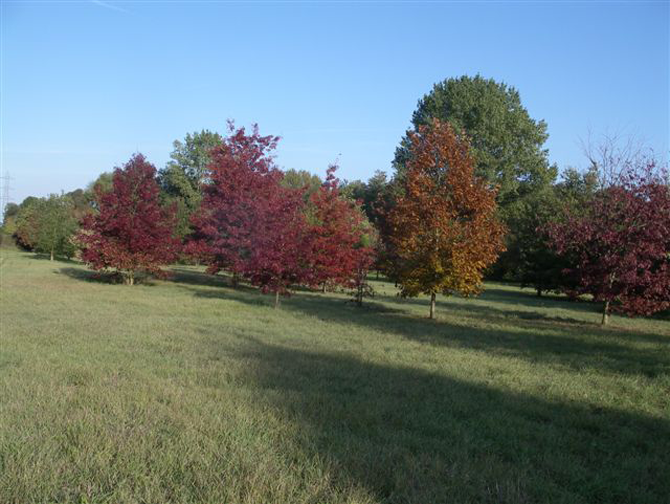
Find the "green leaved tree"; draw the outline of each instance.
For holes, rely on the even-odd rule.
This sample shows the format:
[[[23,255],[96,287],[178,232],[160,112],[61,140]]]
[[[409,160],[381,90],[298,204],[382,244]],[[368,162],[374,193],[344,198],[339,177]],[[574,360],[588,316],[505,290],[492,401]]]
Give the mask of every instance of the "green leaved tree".
[[[187,134],[183,142],[178,140],[173,142],[173,150],[170,155],[171,159],[159,173],[159,181],[161,186],[163,199],[165,204],[177,204],[177,236],[185,236],[190,230],[190,216],[199,209],[202,199],[202,186],[207,180],[207,167],[211,161],[211,153],[212,149],[221,145],[223,140],[220,134],[206,130]]]
[[[515,88],[478,75],[474,77],[465,76],[445,80],[434,85],[433,90],[421,99],[412,117],[412,131],[416,132],[420,126],[428,124],[435,118],[449,123],[458,131],[464,131],[469,138],[476,165],[475,174],[498,186],[497,200],[503,220],[513,211],[513,207],[521,198],[538,191],[553,183],[557,175],[557,168],[549,164],[547,150],[543,146],[548,137],[546,122],[533,120],[522,104],[519,93]],[[394,162],[397,178],[404,178],[408,160],[411,155],[409,137],[405,135],[396,151]]]
[[[76,248],[71,239],[78,228],[78,224],[74,214],[74,204],[71,198],[65,195],[52,194],[48,197],[40,199],[35,208],[37,219],[37,228],[35,246],[36,251],[50,254],[50,260],[54,260],[55,256],[64,256],[68,258],[73,256]]]

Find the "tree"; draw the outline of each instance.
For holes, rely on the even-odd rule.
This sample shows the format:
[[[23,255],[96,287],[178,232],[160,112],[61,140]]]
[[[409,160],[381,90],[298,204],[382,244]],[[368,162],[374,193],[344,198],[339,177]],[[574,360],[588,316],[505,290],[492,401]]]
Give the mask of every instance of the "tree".
[[[550,184],[556,179],[557,167],[550,166],[547,158],[548,152],[543,146],[548,137],[546,122],[533,120],[522,105],[517,89],[478,75],[473,78],[466,76],[448,79],[434,85],[433,90],[421,99],[412,117],[413,131],[417,131],[420,126],[430,124],[433,119],[451,123],[456,131],[464,131],[470,139],[475,164],[475,174],[498,186],[497,200],[504,219],[508,207],[524,196]],[[412,152],[410,138],[406,136],[396,151],[394,165],[400,178],[405,174]]]
[[[291,285],[307,283],[310,276],[309,238],[304,212],[303,192],[277,185],[274,190],[266,194],[267,198],[258,198],[252,212],[253,220],[249,257],[244,261],[243,276],[266,293],[270,292],[275,294],[275,309],[279,304],[279,295],[289,295]]]
[[[586,204],[575,210],[568,209],[566,219],[549,227],[553,247],[562,257],[570,257],[572,265],[563,272],[576,278],[573,294],[590,294],[596,302],[603,302],[602,324],[607,324],[612,311],[622,312],[630,316],[650,314],[667,309],[670,305],[670,189],[666,170],[657,170],[655,161],[639,159],[618,167],[614,178],[602,174],[599,188]]]
[[[477,76],[446,79],[434,85],[432,90],[421,99],[412,117],[412,129],[416,132],[419,126],[429,124],[433,118],[449,123],[458,131],[464,131],[469,138],[475,163],[475,174],[483,178],[498,187],[497,200],[499,214],[503,223],[510,229],[523,215],[526,198],[542,192],[553,183],[557,175],[557,167],[549,165],[548,152],[544,146],[548,137],[546,122],[533,120],[523,105],[518,90],[503,83]],[[517,243],[515,234],[511,233],[506,236],[506,251],[501,254],[499,260],[487,274],[492,277],[513,279],[515,271],[522,267],[517,262],[519,255],[514,252],[527,253],[523,249],[525,243]],[[396,151],[394,162],[397,179],[403,179],[411,152],[409,137],[405,136]]]
[[[508,224],[509,233],[513,234],[513,238],[508,240],[509,246],[505,259],[509,262],[502,267],[508,271],[512,279],[520,282],[521,287],[531,286],[535,288],[537,295],[541,296],[543,292],[556,291],[567,285],[563,269],[569,266],[566,261],[555,253],[550,244],[547,232],[547,228],[551,222],[555,221],[560,212],[561,205],[554,187],[548,187],[543,191],[524,199],[514,216],[509,219]]]
[[[322,181],[319,176],[304,170],[289,169],[285,171],[280,183],[284,187],[291,188],[297,190],[304,190],[304,195],[306,202],[316,192],[318,191],[322,184]]]
[[[2,233],[7,235],[11,235],[15,233],[16,229],[16,219],[20,209],[19,205],[10,202],[6,204],[3,213]]]
[[[514,235],[508,242],[512,248],[508,252],[505,257],[509,262],[506,269],[511,272],[513,279],[520,282],[522,287],[533,286],[539,296],[546,291],[566,292],[574,294],[577,283],[576,277],[565,273],[574,266],[573,259],[570,254],[558,255],[552,246],[548,230],[552,224],[561,221],[566,213],[579,213],[596,193],[597,175],[591,168],[583,174],[573,168],[569,168],[563,172],[561,182],[527,197],[508,221],[510,233]]]
[[[39,252],[48,253],[53,262],[55,255],[63,255],[69,258],[73,256],[76,248],[72,240],[77,228],[77,221],[74,215],[74,204],[69,196],[52,194],[47,198],[40,199],[35,208],[37,223],[37,230],[34,249]]]
[[[177,140],[173,142],[173,150],[170,155],[171,159],[159,173],[159,180],[163,193],[164,203],[176,203],[177,211],[177,234],[184,237],[190,230],[190,218],[199,208],[202,198],[202,187],[207,181],[208,166],[212,159],[211,155],[212,150],[220,146],[223,140],[220,134],[206,130],[187,134],[183,142]]]
[[[304,259],[307,241],[303,191],[281,185],[282,173],[275,165],[272,155],[279,138],[274,136],[261,136],[256,125],[250,135],[243,128],[235,129],[233,124],[229,122],[229,135],[220,146],[212,151],[212,160],[206,176],[209,182],[204,186],[204,198],[199,212],[192,217],[193,232],[189,238],[188,251],[208,264],[208,273],[228,270],[236,277],[244,277],[263,291],[275,293],[275,306],[279,304],[279,295],[287,295],[291,284],[303,283],[309,272],[308,261]]]
[[[321,285],[325,290],[326,284],[334,284],[355,289],[362,294],[364,279],[373,257],[373,249],[365,241],[365,235],[370,233],[364,214],[359,202],[342,197],[339,190],[339,180],[335,177],[336,165],[328,168],[326,180],[317,192],[313,193],[310,199],[310,226],[309,231],[311,250],[310,255],[311,277],[310,282],[315,286]],[[362,303],[362,297],[357,296],[357,302]]]
[[[480,292],[484,269],[493,262],[503,248],[502,241],[505,231],[496,216],[496,193],[487,181],[474,175],[474,162],[468,142],[457,134],[451,124],[435,119],[428,125],[419,127],[417,133],[411,133],[409,139],[411,143],[402,195],[398,198],[388,220],[392,230],[390,237],[394,252],[394,263],[390,271],[391,277],[401,286],[401,295],[412,297],[422,293],[431,295],[430,319],[434,317],[436,293],[448,294],[457,293],[467,296]]]
[[[143,155],[137,153],[121,168],[115,168],[112,189],[108,191],[99,186],[94,187],[99,213],[86,215],[82,222],[82,231],[78,236],[83,248],[82,259],[95,270],[113,269],[121,273],[126,284],[133,285],[138,272],[142,272],[162,276],[166,275],[161,267],[174,261],[179,250],[179,240],[173,236],[174,218],[174,208],[161,207],[159,197],[160,190],[156,180],[156,168],[146,161]]]
[[[366,183],[359,180],[342,183],[340,190],[342,195],[356,201],[360,201],[363,209],[367,217],[370,222],[375,222],[383,217],[378,211],[377,205],[379,200],[388,192],[390,183],[385,172],[377,170],[371,178]]]
[[[39,217],[38,206],[40,199],[33,196],[29,196],[23,200],[16,215],[15,230],[13,235],[18,246],[25,250],[32,251],[36,245],[39,229]]]

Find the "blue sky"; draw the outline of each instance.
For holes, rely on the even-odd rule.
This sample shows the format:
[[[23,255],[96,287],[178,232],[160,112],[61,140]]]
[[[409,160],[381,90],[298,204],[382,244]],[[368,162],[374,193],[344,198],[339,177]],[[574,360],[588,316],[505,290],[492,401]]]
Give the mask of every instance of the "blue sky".
[[[478,73],[515,86],[532,117],[548,121],[550,159],[561,167],[584,165],[579,139],[608,132],[641,137],[667,160],[669,145],[669,2],[348,2],[344,3],[126,2],[2,2],[2,170],[11,175],[11,200],[81,187],[140,151],[159,168],[168,160],[172,141],[200,128],[223,131],[228,117],[243,125],[259,122],[262,133],[282,135],[277,158],[279,165],[323,174],[328,164],[339,158],[341,178],[366,180],[376,169],[389,170],[395,147],[408,126],[418,99],[442,78]]]

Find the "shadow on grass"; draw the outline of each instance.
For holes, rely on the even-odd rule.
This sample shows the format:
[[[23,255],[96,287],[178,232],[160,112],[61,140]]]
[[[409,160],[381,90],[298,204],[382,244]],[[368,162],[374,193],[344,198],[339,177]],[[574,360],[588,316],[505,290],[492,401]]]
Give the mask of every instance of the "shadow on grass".
[[[284,302],[281,309],[307,314],[331,323],[347,325],[355,324],[363,328],[399,335],[404,338],[436,346],[468,348],[535,362],[564,366],[577,370],[587,368],[617,373],[638,374],[653,377],[670,374],[670,339],[653,333],[611,331],[595,325],[560,324],[549,320],[510,319],[505,311],[485,308],[470,311],[470,305],[457,304],[450,307],[452,311],[469,317],[472,323],[457,324],[441,320],[422,319],[403,311],[368,302],[366,308],[360,309],[328,296],[312,295],[298,295]],[[256,305],[264,303],[258,292],[250,289],[201,289],[197,287],[186,287],[197,297],[230,299]],[[655,343],[653,348],[637,348],[626,343],[637,341]],[[272,301],[268,298],[265,302],[269,306]],[[490,324],[501,326],[491,328]]]
[[[78,268],[71,268],[60,268],[59,273],[74,279],[82,281],[98,283],[118,283],[115,275],[108,273],[104,273]]]
[[[564,296],[556,295],[548,295],[540,298],[529,291],[522,291],[518,289],[508,290],[490,286],[486,286],[485,290],[479,296],[472,298],[488,302],[499,303],[513,306],[544,309],[553,308],[559,308],[576,312],[600,314],[601,307],[597,304],[583,300],[572,301]],[[401,298],[397,296],[382,295],[387,301],[405,304],[415,304],[428,307],[427,301],[423,299]],[[452,300],[457,299],[463,299],[458,296],[448,297],[439,295],[438,302],[449,305],[458,305]],[[533,312],[511,309],[513,310],[498,310],[507,313],[517,313],[531,316]],[[581,323],[584,320],[572,319],[566,319]],[[478,307],[484,310],[489,307]],[[543,316],[536,311],[537,316]]]
[[[123,276],[117,272],[111,272],[93,271],[81,268],[60,268],[59,273],[70,277],[77,280],[94,283],[113,284],[123,284]],[[147,276],[138,276],[135,280],[136,285],[152,286],[155,285],[153,277]]]
[[[70,258],[70,259],[58,256],[55,256],[53,261],[50,261],[50,255],[43,253],[29,253],[28,256],[29,259],[34,260],[44,261],[51,262],[55,264],[57,263],[80,264],[77,260]]]
[[[173,267],[171,270],[173,274],[166,280],[182,284],[201,286],[226,287],[230,287],[230,281],[229,277],[220,274],[212,275],[182,267]]]
[[[296,442],[309,456],[325,464],[336,488],[364,487],[376,501],[394,503],[485,502],[495,503],[550,502],[666,503],[670,490],[670,422],[594,406],[558,403],[440,376],[416,369],[391,367],[362,361],[345,354],[321,354],[267,344],[247,337],[247,347],[238,353],[248,364],[245,378],[260,387],[259,402],[279,411],[295,429]],[[212,355],[231,351],[212,339],[206,348]]]

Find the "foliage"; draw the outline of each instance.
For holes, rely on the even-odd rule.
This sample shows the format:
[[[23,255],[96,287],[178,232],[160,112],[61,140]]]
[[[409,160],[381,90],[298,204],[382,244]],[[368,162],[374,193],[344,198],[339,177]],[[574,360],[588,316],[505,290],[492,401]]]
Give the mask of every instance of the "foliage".
[[[362,295],[366,290],[364,285],[366,275],[375,256],[369,227],[359,203],[343,197],[340,193],[339,180],[335,177],[336,165],[328,168],[326,181],[310,198],[311,224],[308,230],[311,248],[309,257],[311,269],[310,283],[315,286],[330,284],[335,284],[355,289],[357,293],[356,298],[359,305],[362,301]]]
[[[305,170],[300,170],[290,169],[285,171],[280,183],[283,187],[290,188],[297,190],[302,190],[306,201],[308,201],[314,193],[318,191],[322,184],[320,177]]]
[[[177,236],[184,237],[190,230],[190,218],[199,208],[202,198],[202,187],[207,181],[207,171],[211,158],[212,150],[220,146],[223,140],[220,134],[206,130],[187,134],[183,142],[177,140],[173,142],[173,150],[170,155],[171,159],[159,173],[159,180],[163,193],[164,203],[176,205],[177,222],[176,229]]]
[[[497,199],[499,216],[506,226],[512,230],[515,221],[521,220],[530,203],[523,201],[545,191],[556,179],[558,167],[549,165],[548,152],[544,146],[548,137],[546,122],[534,120],[522,104],[519,93],[516,89],[500,82],[478,76],[473,77],[465,76],[447,79],[434,85],[432,90],[421,99],[412,117],[412,129],[415,133],[420,125],[428,125],[433,118],[449,123],[458,131],[464,131],[469,138],[475,163],[475,174],[485,179],[498,188]],[[517,270],[524,268],[517,251],[524,248],[526,244],[516,242],[517,234],[511,233],[505,238],[507,251],[502,252],[497,263],[486,273],[490,277],[500,279],[513,279]],[[394,162],[396,178],[401,180],[405,175],[411,151],[409,136],[405,136],[396,150]]]
[[[474,160],[476,164],[475,174],[498,186],[497,201],[505,219],[507,209],[519,199],[552,183],[557,176],[557,169],[548,163],[548,152],[543,146],[548,137],[546,122],[533,120],[522,105],[518,91],[512,87],[478,75],[473,78],[466,76],[448,79],[434,85],[433,90],[419,101],[418,106],[412,117],[413,129],[416,133],[421,125],[429,125],[434,118],[451,124],[456,131],[464,131],[470,139]],[[412,153],[411,136],[406,136],[396,151],[394,163],[398,177],[402,178],[406,172]]]
[[[385,196],[388,192],[390,183],[385,172],[377,170],[371,178],[365,183],[359,180],[344,183],[340,190],[343,195],[353,200],[360,202],[365,213],[369,221],[374,223],[383,217],[378,210],[377,205],[379,200]]]
[[[13,235],[18,246],[25,250],[32,251],[36,245],[39,228],[39,224],[37,207],[40,199],[33,196],[29,196],[23,200],[19,207],[18,211],[15,218],[15,230]]]
[[[224,269],[246,278],[264,292],[275,292],[277,303],[279,294],[287,294],[290,285],[304,282],[309,272],[308,263],[303,258],[307,242],[303,192],[280,184],[283,174],[275,165],[272,155],[279,137],[260,135],[256,125],[248,135],[243,127],[235,130],[233,123],[229,123],[229,135],[220,146],[212,151],[212,159],[207,176],[209,183],[204,186],[204,198],[199,213],[192,217],[193,232],[186,250],[209,264],[208,272],[215,273]]]
[[[113,189],[113,184],[114,172],[103,172],[92,182],[88,184],[85,190],[89,197],[91,201],[95,200],[96,192],[107,192]]]
[[[6,204],[3,213],[2,233],[4,234],[11,235],[15,233],[16,229],[16,219],[20,209],[19,205],[10,202]]]
[[[3,212],[3,224],[8,218],[12,217],[16,217],[20,209],[19,205],[15,203],[10,202],[5,205]]]
[[[575,294],[591,294],[595,300],[604,303],[602,323],[607,323],[610,311],[620,311],[629,315],[647,315],[670,308],[670,190],[665,172],[657,172],[655,162],[639,160],[638,164],[626,166],[618,174],[615,182],[599,189],[586,205],[568,212],[566,221],[553,224],[549,229],[553,246],[560,255],[572,257],[573,265],[565,273],[576,278]]]
[[[394,249],[395,261],[390,274],[399,283],[402,296],[415,296],[422,293],[431,295],[431,319],[433,316],[435,295],[440,292],[445,294],[458,293],[467,296],[478,293],[481,287],[484,269],[494,261],[503,248],[502,241],[504,231],[496,216],[495,190],[491,189],[485,180],[474,175],[474,163],[468,142],[457,135],[451,125],[435,119],[430,126],[420,126],[418,132],[410,135],[411,147],[404,184],[404,195],[399,198],[389,217],[392,230],[390,238]]]
[[[76,251],[76,247],[72,240],[78,227],[74,212],[74,204],[70,196],[53,194],[48,197],[40,199],[34,209],[37,222],[37,229],[34,246],[34,250],[50,254],[50,259],[53,260],[55,256],[64,256],[68,258],[72,257]]]
[[[160,267],[174,261],[179,250],[179,241],[173,236],[174,218],[174,208],[161,207],[159,197],[159,187],[156,180],[156,169],[140,154],[136,154],[121,168],[115,168],[112,189],[106,192],[99,186],[95,186],[96,201],[99,212],[85,216],[82,222],[82,232],[78,236],[83,248],[82,259],[95,270],[112,269],[124,274],[125,282],[133,285],[136,274],[140,272],[149,273],[159,276],[165,275]]]
[[[507,241],[507,255],[495,265],[501,267],[500,262],[504,261],[501,269],[508,271],[512,279],[518,281],[522,287],[531,286],[536,290],[537,295],[541,296],[543,292],[558,291],[561,285],[565,285],[565,277],[562,270],[569,264],[555,253],[550,245],[547,233],[547,226],[556,219],[560,205],[553,186],[539,193],[525,199],[508,222],[509,237]]]

